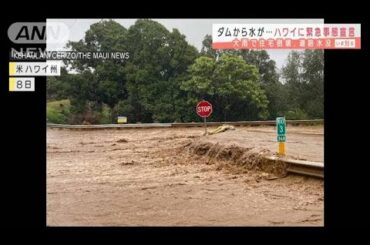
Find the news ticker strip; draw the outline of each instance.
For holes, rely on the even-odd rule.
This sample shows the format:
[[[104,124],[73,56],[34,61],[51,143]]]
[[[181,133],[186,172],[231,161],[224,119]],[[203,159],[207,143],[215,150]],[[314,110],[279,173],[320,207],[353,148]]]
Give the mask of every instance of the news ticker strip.
[[[48,61],[44,62],[9,62],[9,76],[60,76],[61,65],[61,61]]]
[[[44,62],[9,62],[9,92],[35,92],[35,77],[31,76],[60,76],[61,66],[62,63],[59,61],[48,61]]]
[[[231,23],[219,24],[213,24],[212,31],[212,48],[215,49],[361,49],[361,24],[305,24],[293,23],[289,24],[247,23]]]
[[[9,91],[12,92],[18,91],[27,92],[31,92],[35,91],[35,78],[33,77],[10,77],[9,80]]]

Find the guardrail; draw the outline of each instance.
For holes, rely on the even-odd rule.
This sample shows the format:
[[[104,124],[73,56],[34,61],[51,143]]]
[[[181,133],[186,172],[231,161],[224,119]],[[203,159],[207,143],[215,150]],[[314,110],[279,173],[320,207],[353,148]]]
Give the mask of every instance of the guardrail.
[[[287,166],[287,171],[293,173],[309,176],[321,178],[324,178],[324,164],[320,162],[305,161],[301,160],[291,159],[286,159],[273,156],[270,156],[265,158],[271,161],[278,161],[283,162],[288,165]]]
[[[123,128],[162,128],[171,127],[171,123],[155,123],[135,124],[111,124],[91,125],[77,125],[57,124],[52,124],[48,123],[47,126],[49,128],[56,128],[77,129],[111,129],[118,128],[116,129]]]
[[[116,129],[125,128],[158,128],[181,127],[204,127],[204,123],[196,122],[190,123],[147,123],[125,124],[109,124],[87,125],[77,125],[57,124],[47,123],[47,128],[56,128],[77,129],[109,129],[118,128]],[[248,121],[226,122],[207,122],[207,126],[220,126],[226,124],[236,126],[252,126],[269,125],[274,126],[276,123],[274,119],[269,121]],[[286,124],[297,125],[310,125],[323,124],[325,120],[321,119],[317,119],[313,120],[286,120]]]

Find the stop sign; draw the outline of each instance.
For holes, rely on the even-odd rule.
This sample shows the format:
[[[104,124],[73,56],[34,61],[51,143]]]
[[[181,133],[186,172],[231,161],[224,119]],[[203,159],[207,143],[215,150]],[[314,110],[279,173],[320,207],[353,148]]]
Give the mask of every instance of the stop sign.
[[[203,100],[199,102],[196,107],[196,111],[199,116],[203,118],[209,117],[211,114],[213,110],[212,108],[212,104],[211,104],[207,101]]]

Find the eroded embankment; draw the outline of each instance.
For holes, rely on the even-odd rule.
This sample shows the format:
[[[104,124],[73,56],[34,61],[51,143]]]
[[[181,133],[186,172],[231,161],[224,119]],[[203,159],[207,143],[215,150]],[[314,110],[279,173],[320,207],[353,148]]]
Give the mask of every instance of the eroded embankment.
[[[215,165],[216,170],[226,170],[236,174],[243,174],[251,172],[262,172],[266,173],[266,177],[272,178],[277,177],[282,177],[286,176],[287,170],[287,165],[283,162],[277,161],[273,161],[266,159],[266,156],[270,156],[274,154],[266,149],[239,146],[235,144],[224,144],[201,141],[198,139],[195,140],[186,144],[182,149],[182,153],[187,158],[186,162],[204,163],[208,165]]]

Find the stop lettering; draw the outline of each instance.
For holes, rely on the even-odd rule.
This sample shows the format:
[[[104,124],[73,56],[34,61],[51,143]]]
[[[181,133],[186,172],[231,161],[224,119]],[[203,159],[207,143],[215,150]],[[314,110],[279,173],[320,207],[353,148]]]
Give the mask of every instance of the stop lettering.
[[[212,104],[211,104],[207,101],[203,100],[198,103],[196,107],[196,111],[199,116],[204,118],[205,117],[209,117],[211,114],[213,110],[212,108]]]

